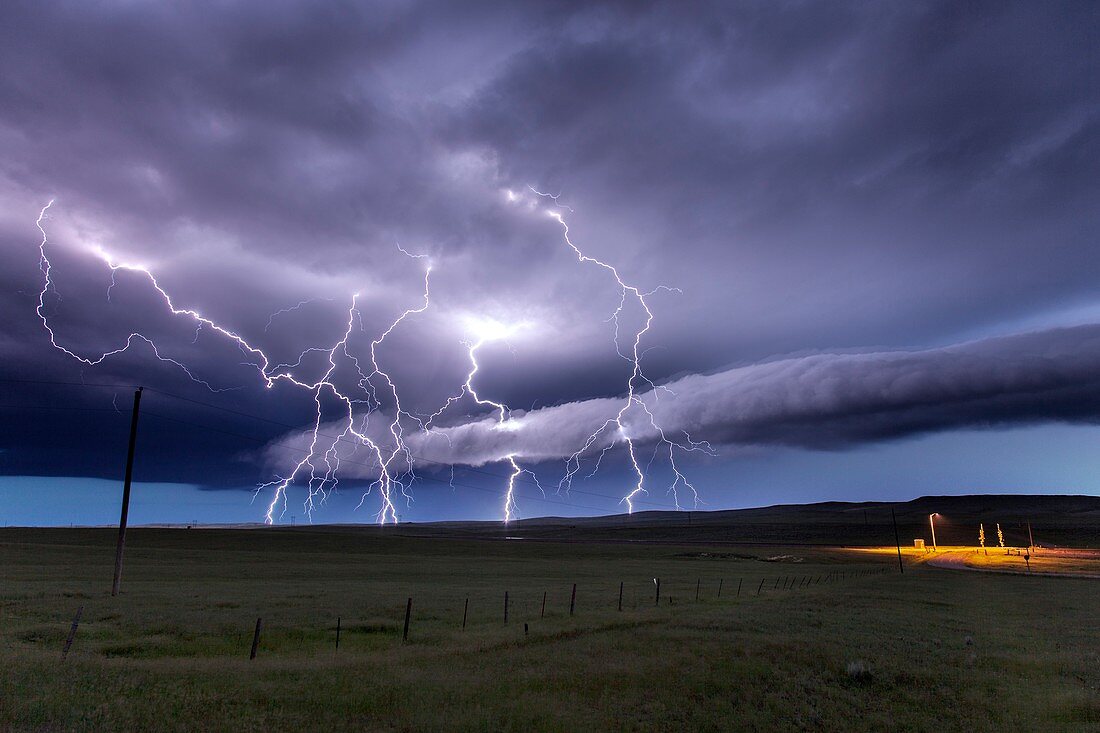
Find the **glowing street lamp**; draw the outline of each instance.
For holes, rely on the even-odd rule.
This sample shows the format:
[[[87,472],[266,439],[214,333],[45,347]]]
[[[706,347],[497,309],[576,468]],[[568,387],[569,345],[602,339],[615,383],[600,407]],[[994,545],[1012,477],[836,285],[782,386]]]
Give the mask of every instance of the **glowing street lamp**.
[[[934,552],[938,551],[938,547],[936,541],[933,518],[940,515],[937,513],[933,513],[929,515],[929,519],[932,537],[933,547]]]

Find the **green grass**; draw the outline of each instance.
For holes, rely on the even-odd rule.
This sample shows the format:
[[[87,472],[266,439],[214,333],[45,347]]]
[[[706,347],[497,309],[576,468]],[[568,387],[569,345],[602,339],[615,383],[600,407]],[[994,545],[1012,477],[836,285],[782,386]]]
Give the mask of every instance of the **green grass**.
[[[25,730],[578,730],[1100,731],[1100,607],[1097,581],[995,575],[917,568],[898,576],[893,560],[824,549],[505,541],[406,537],[370,530],[321,528],[293,530],[131,530],[121,597],[109,597],[114,534],[109,530],[0,530],[0,650],[0,729]],[[823,576],[839,570],[850,577],[786,591],[772,589],[776,576]],[[85,614],[68,660],[59,656],[74,612],[83,604]],[[247,659],[255,617],[265,619],[258,659]],[[405,601],[414,600],[409,644],[400,643]],[[578,584],[576,616],[567,615],[571,584]],[[654,576],[662,578],[662,604],[654,608]],[[625,582],[625,611],[616,611],[619,582]],[[871,674],[848,674],[848,664],[859,660]],[[465,598],[470,597],[468,628],[460,629]],[[339,652],[334,651],[336,617],[343,627]],[[511,599],[508,625],[503,624],[504,591]],[[547,593],[547,618],[539,618],[543,591]]]

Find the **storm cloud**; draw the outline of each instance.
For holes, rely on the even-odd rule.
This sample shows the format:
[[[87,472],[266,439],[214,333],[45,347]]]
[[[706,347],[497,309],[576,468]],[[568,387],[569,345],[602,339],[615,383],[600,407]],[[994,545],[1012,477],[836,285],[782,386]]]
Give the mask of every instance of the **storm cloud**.
[[[1095,326],[1100,320],[1100,177],[1100,11],[1095,4],[1006,2],[588,3],[258,3],[159,5],[14,1],[0,7],[0,377],[16,381],[0,407],[0,472],[114,476],[115,407],[126,391],[26,384],[26,380],[146,386],[223,409],[151,397],[149,478],[238,486],[267,477],[262,446],[311,421],[312,400],[285,388],[263,389],[234,346],[166,316],[139,277],[122,277],[107,302],[108,271],[89,253],[94,246],[150,266],[178,303],[197,309],[288,360],[340,333],[351,293],[361,293],[363,333],[374,336],[420,296],[422,270],[397,247],[432,258],[432,307],[397,330],[380,354],[416,415],[433,411],[466,377],[470,317],[529,324],[506,343],[483,352],[478,391],[515,408],[517,431],[494,430],[468,402],[439,437],[417,448],[428,457],[476,465],[516,451],[534,461],[568,456],[620,401],[629,371],[614,347],[611,315],[620,295],[605,271],[578,263],[544,208],[529,204],[529,186],[561,196],[574,241],[644,290],[670,285],[652,297],[654,321],[642,345],[647,376],[677,393],[651,403],[666,429],[722,445],[842,450],[922,432],[1049,422],[1092,423],[1096,417]],[[41,283],[34,218],[51,198],[50,233],[57,287],[48,308],[64,344],[83,353],[102,351],[139,327],[219,392],[213,394],[140,348],[88,370],[52,348],[34,312]],[[623,314],[628,330],[642,318],[634,309]]]
[[[931,350],[817,355],[736,368],[709,375],[689,375],[640,396],[662,429],[671,437],[707,441],[715,448],[776,445],[830,450],[929,431],[1059,421],[1095,424],[1100,418],[1100,326],[1080,326],[977,341]],[[445,464],[481,466],[514,456],[528,462],[563,460],[571,456],[623,408],[626,396],[569,403],[515,415],[502,428],[494,417],[412,436],[408,442],[422,466]],[[641,444],[655,444],[659,436],[643,409],[630,409],[624,422],[630,436]],[[302,434],[281,441],[274,451],[279,465],[299,455],[309,436]],[[623,445],[621,436],[611,429],[590,445],[584,457],[592,458],[609,446]],[[353,440],[339,442],[340,455],[350,457],[357,449]],[[333,437],[341,432],[334,423],[323,431]]]

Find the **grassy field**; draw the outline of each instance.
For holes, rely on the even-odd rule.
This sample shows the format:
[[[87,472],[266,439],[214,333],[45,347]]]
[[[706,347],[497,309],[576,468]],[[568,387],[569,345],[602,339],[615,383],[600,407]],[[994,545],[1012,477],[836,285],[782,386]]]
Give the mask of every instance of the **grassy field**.
[[[15,730],[561,730],[1100,731],[1100,585],[1094,580],[1000,575],[911,566],[899,575],[895,557],[823,548],[488,540],[403,536],[401,530],[322,528],[270,530],[131,530],[121,597],[109,596],[114,534],[111,530],[0,529],[2,581],[0,728]],[[59,656],[77,607],[84,615],[67,661]],[[247,659],[256,617],[265,619],[257,660]],[[413,598],[409,643],[400,642],[407,597]],[[661,605],[654,606],[654,577],[661,577]],[[575,616],[568,616],[572,584],[577,583]],[[470,599],[467,629],[461,629],[465,598]],[[620,581],[624,584],[624,611],[617,611]],[[509,620],[504,624],[504,591],[509,593]],[[337,616],[341,619],[340,648],[335,650]]]

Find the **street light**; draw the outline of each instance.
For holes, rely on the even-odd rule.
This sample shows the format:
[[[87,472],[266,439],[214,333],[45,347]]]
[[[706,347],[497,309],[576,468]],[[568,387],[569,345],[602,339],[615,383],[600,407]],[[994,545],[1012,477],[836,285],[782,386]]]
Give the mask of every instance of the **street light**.
[[[929,515],[929,519],[932,537],[933,547],[933,551],[935,552],[939,551],[936,542],[933,517],[938,516],[938,513],[933,513]]]

